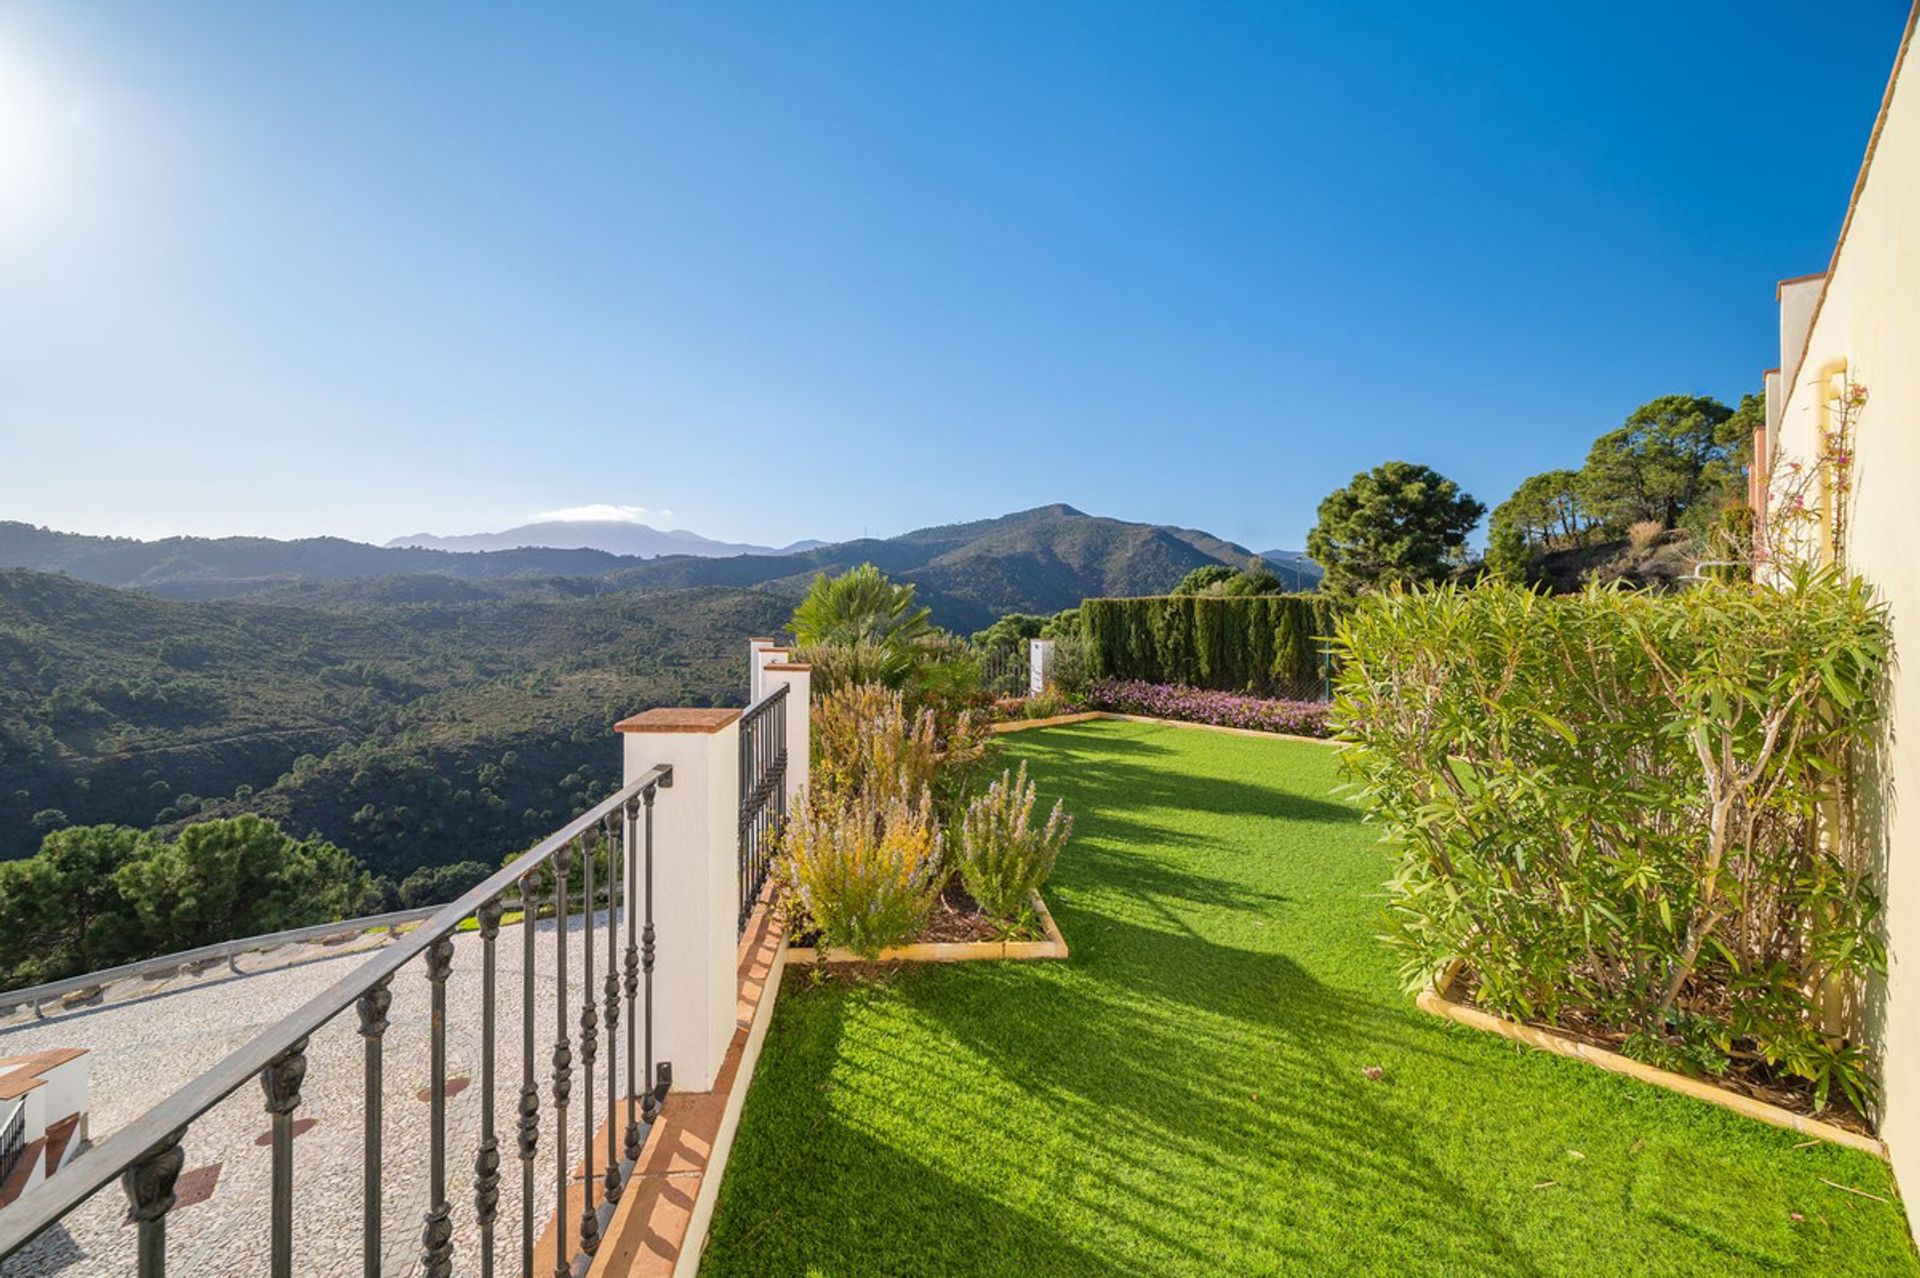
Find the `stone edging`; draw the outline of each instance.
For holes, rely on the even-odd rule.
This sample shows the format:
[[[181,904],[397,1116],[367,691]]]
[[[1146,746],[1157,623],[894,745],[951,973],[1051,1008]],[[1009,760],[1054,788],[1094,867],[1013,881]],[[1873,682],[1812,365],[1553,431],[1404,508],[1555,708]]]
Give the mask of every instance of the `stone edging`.
[[[919,943],[882,949],[878,956],[878,962],[959,962],[963,961],[1065,959],[1069,957],[1069,948],[1042,897],[1036,891],[1031,897],[1047,939],[1042,941],[1002,941]],[[794,946],[787,949],[786,962],[794,965],[844,964],[869,961],[849,950],[835,946],[822,953],[815,948]]]
[[[1338,742],[1331,739],[1270,731],[1105,711],[1087,711],[1032,720],[1011,720],[990,725],[990,732],[1000,734],[1100,720],[1131,722],[1176,727],[1263,739],[1290,741],[1326,746],[1338,746]]]
[[[1687,1076],[1656,1067],[1551,1030],[1512,1021],[1457,1001],[1450,994],[1460,966],[1457,962],[1418,995],[1415,1003],[1424,1011],[1533,1048],[1576,1059],[1647,1084],[1677,1092],[1764,1123],[1874,1155],[1884,1160],[1889,1156],[1883,1141]]]

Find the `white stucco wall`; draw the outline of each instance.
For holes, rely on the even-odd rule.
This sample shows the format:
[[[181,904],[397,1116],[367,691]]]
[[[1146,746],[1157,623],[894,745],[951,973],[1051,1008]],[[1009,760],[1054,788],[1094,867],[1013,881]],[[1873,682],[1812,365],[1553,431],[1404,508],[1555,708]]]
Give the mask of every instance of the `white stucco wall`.
[[[1804,352],[1783,349],[1780,367],[1799,372],[1786,380],[1776,448],[1781,458],[1807,459],[1816,449],[1819,392],[1817,371],[1844,358],[1850,380],[1867,388],[1868,398],[1856,421],[1854,489],[1846,551],[1848,566],[1872,583],[1891,608],[1898,669],[1892,689],[1890,735],[1879,780],[1885,797],[1873,803],[1869,853],[1883,860],[1891,975],[1872,1018],[1884,1049],[1884,1110],[1881,1127],[1908,1203],[1920,1202],[1920,74],[1910,53],[1904,55]],[[1798,326],[1783,317],[1783,340]],[[1912,45],[1911,21],[1903,50]]]

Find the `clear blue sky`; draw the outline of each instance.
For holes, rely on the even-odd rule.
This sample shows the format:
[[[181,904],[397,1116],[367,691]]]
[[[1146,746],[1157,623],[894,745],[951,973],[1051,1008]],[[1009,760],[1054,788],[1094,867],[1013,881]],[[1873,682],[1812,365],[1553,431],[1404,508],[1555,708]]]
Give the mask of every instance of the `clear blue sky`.
[[[1492,505],[1531,471],[1579,461],[1589,440],[1653,394],[1693,390],[1736,400],[1775,359],[1774,280],[1825,267],[1905,18],[1904,0],[1861,0],[1822,8],[1815,40],[1806,4],[832,4],[541,5],[0,0],[0,516],[98,532],[387,536],[499,528],[550,509],[602,503],[671,510],[665,522],[742,540],[878,535],[1060,500],[1100,513],[1202,526],[1256,547],[1300,544],[1324,492],[1389,456],[1435,464]]]

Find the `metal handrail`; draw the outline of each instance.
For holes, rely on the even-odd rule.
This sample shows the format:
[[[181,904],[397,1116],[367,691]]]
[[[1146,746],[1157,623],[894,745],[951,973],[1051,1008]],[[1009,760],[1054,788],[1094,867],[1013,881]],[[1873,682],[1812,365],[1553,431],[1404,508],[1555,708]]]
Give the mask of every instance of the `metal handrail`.
[[[773,839],[786,816],[785,789],[787,750],[786,716],[789,685],[783,682],[743,712],[739,725],[738,820],[738,929],[743,935],[771,871]]]
[[[251,1080],[261,1079],[267,1086],[277,1129],[285,1118],[289,1144],[291,1104],[277,1109],[275,1066],[302,1054],[309,1037],[365,996],[375,995],[407,963],[449,938],[466,918],[498,905],[503,895],[621,809],[673,783],[670,765],[653,768],[536,845],[346,975],[68,1164],[59,1174],[30,1189],[0,1214],[0,1259],[6,1259],[117,1177],[125,1177],[131,1197],[145,1170],[170,1151],[177,1156],[180,1139],[190,1124]],[[164,1267],[164,1232],[156,1231],[157,1245],[150,1250],[148,1225],[163,1224],[179,1160],[157,1174],[164,1202],[150,1218],[136,1201],[133,1215],[141,1224],[140,1273],[161,1273]],[[276,1167],[275,1216],[292,1185],[279,1185]],[[584,903],[589,927],[595,910],[590,896]],[[299,1073],[293,1074],[290,1086],[297,1105]],[[276,1248],[274,1270],[282,1271],[284,1258]],[[558,899],[564,903],[564,874]],[[437,990],[445,975],[435,976]]]
[[[312,925],[218,943],[150,958],[16,990],[0,990],[0,1014],[26,1003],[38,1004],[71,992],[222,959],[233,960],[241,955],[351,931],[362,934],[430,918],[443,907],[434,905]]]
[[[3,1128],[0,1128],[0,1183],[11,1175],[24,1153],[26,1144],[24,1136],[26,1101],[22,1098],[15,1101]]]

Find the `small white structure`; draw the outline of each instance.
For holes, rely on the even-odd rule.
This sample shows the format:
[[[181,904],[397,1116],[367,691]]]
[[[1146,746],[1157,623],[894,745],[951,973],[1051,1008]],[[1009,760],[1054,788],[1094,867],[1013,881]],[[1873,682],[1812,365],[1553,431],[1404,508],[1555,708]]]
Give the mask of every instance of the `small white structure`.
[[[1033,695],[1040,695],[1045,691],[1050,671],[1055,641],[1048,639],[1036,638],[1030,640],[1029,689]]]
[[[87,1142],[89,1056],[86,1049],[68,1048],[29,1053],[0,1060],[0,1171],[0,1208],[62,1168]]]

